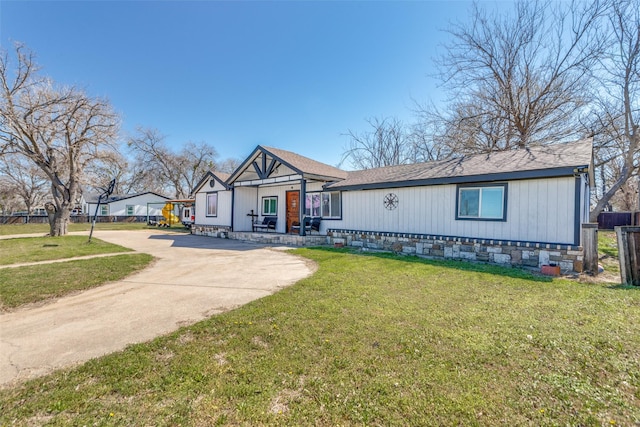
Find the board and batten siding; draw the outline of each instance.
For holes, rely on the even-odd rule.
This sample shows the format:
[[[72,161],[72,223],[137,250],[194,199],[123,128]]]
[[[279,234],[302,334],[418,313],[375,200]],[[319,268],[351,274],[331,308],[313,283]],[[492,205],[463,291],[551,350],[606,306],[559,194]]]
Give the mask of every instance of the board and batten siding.
[[[250,219],[247,215],[252,210],[258,215],[257,220],[261,222],[263,218],[262,211],[262,197],[278,197],[277,210],[277,219],[276,232],[280,233],[284,233],[286,228],[286,195],[287,191],[300,191],[300,183],[293,182],[289,182],[285,185],[276,185],[257,187],[247,187],[235,186],[234,231],[252,231]],[[306,191],[311,192],[322,191],[323,182],[311,182],[306,184]]]
[[[456,220],[456,194],[457,188],[455,184],[369,190],[342,191],[342,220],[324,220],[326,228],[336,229],[399,233],[421,234],[486,239],[570,244],[574,244],[575,191],[576,182],[574,177],[512,181],[508,182],[507,199],[507,221]],[[392,210],[386,209],[383,202],[385,195],[395,193],[399,201],[397,208]]]
[[[201,225],[231,226],[232,191],[226,189],[218,182],[212,179],[215,183],[214,188],[207,184],[195,195],[195,223]],[[218,197],[217,204],[217,216],[207,216],[207,194],[217,192]]]
[[[300,183],[287,183],[287,185],[277,186],[271,186],[259,187],[257,201],[257,212],[260,216],[258,220],[262,220],[262,197],[278,197],[277,212],[277,217],[276,232],[281,233],[286,233],[286,193],[289,191],[300,191]],[[306,188],[306,192],[321,191],[323,183],[317,182],[307,183]],[[301,207],[304,206],[304,201],[300,201]]]
[[[257,193],[257,187],[234,187],[233,206],[233,231],[252,231],[251,217],[247,216],[251,210],[257,211],[256,201]]]

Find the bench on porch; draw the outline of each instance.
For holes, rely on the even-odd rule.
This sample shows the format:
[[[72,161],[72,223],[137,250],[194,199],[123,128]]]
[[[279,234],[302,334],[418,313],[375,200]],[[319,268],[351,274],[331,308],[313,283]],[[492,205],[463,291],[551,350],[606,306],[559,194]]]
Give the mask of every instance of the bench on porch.
[[[277,217],[275,216],[264,216],[263,220],[261,223],[255,222],[253,224],[253,231],[262,230],[267,230],[265,231],[272,230],[276,231]]]
[[[304,217],[303,221],[305,229],[305,232],[315,231],[319,233],[320,229],[321,217]],[[295,222],[291,227],[293,232],[299,233],[300,227],[299,223]]]

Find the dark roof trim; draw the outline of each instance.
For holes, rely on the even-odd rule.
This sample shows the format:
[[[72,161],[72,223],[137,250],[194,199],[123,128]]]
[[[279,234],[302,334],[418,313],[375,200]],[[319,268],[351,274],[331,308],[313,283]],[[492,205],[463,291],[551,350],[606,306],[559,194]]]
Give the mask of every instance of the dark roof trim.
[[[412,180],[394,181],[375,183],[368,183],[348,186],[341,186],[339,182],[325,186],[325,189],[347,191],[360,190],[398,188],[418,186],[422,186],[471,183],[528,179],[534,179],[570,176],[575,174],[574,169],[588,167],[588,165],[567,167],[525,171],[521,171],[487,174],[468,176],[462,176],[434,178],[419,180]]]
[[[192,193],[194,195],[201,189],[204,184],[205,186],[206,182],[208,182],[210,177],[213,178],[221,184],[228,191],[231,187],[224,181],[213,172],[212,171],[208,171],[204,176],[196,185]]]
[[[229,184],[233,184],[242,173],[251,167],[253,167],[258,176],[258,179],[265,179],[270,176],[273,171],[277,166],[282,165],[287,167],[292,170],[295,174],[302,176],[303,179],[314,179],[322,181],[335,181],[337,177],[333,176],[305,172],[266,148],[259,145],[254,150],[236,170],[232,173],[227,182]],[[271,156],[271,161],[267,162],[267,156]]]
[[[293,170],[296,174],[303,175],[305,174],[300,170],[263,147],[258,145],[250,155],[245,160],[233,173],[229,178],[228,183],[233,183],[241,173],[253,165],[254,168],[260,179],[262,179],[270,174],[275,167],[275,163],[276,161],[285,166]],[[272,161],[268,166],[266,163],[266,155],[272,156]],[[257,162],[259,157],[259,153],[262,153],[262,161],[261,159],[262,168]]]
[[[243,172],[255,161],[254,156],[263,148],[258,145],[252,152],[236,169],[231,175],[227,182],[232,183],[236,180],[237,176],[238,176]]]
[[[262,147],[263,153],[267,154],[267,153],[272,156],[272,164],[267,172],[268,177],[271,173],[273,169],[272,165],[276,160],[281,164],[288,167],[298,174],[302,176],[304,176],[304,172],[298,168],[285,161],[278,156],[274,154],[266,149]]]
[[[107,204],[124,200],[145,195],[150,194],[169,200],[171,198],[154,192],[144,192],[142,193],[136,193],[138,194],[120,196],[110,197],[100,203],[103,204]],[[87,204],[98,204],[98,196],[94,196],[96,197],[86,201]]]

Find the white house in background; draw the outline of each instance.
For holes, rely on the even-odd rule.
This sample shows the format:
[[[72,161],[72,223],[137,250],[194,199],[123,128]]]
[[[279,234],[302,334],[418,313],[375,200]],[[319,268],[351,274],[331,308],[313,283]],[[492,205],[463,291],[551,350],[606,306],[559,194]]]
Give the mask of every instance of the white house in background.
[[[305,227],[297,227],[307,217],[321,218],[319,235],[325,236],[324,243],[397,251],[433,257],[467,259],[526,266],[556,263],[565,271],[582,271],[581,227],[583,222],[588,222],[590,187],[592,183],[592,140],[460,157],[448,160],[347,172],[288,151],[258,146],[227,180],[213,177],[205,179],[214,190],[207,192],[202,183],[200,193],[218,194],[215,208],[227,221],[219,221],[202,214],[202,204],[197,200],[196,224],[212,224],[195,232],[210,235],[215,220],[231,237],[305,245],[306,240],[291,240],[286,233],[305,234]],[[266,217],[276,219],[276,224],[271,233],[251,233]],[[317,240],[309,239],[310,244],[317,244]]]
[[[101,201],[97,216],[136,216],[140,217],[155,216],[161,216],[163,207],[170,198],[160,194],[152,192],[146,192],[142,193],[129,195],[112,195],[105,201]],[[95,195],[90,197],[86,203],[86,209],[82,209],[92,217],[95,213],[99,196]]]
[[[193,193],[195,201],[195,219],[192,227],[196,233],[201,234],[214,235],[231,230],[232,222],[232,211],[233,193],[231,187],[225,183],[230,175],[225,173],[210,171],[204,176],[196,186]]]

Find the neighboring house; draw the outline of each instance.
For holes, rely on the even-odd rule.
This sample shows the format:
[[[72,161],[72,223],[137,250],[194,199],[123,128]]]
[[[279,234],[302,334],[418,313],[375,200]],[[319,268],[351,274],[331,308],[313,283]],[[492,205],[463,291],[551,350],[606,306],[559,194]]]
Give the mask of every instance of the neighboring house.
[[[171,198],[152,192],[147,192],[131,195],[112,195],[106,200],[101,201],[99,209],[97,213],[98,216],[111,216],[115,217],[134,216],[142,217],[155,216],[161,216],[164,205]],[[95,213],[98,200],[98,195],[92,195],[87,200],[86,205],[83,209],[88,215],[93,216]]]
[[[210,171],[204,176],[196,186],[193,192],[193,196],[195,199],[195,218],[193,226],[194,233],[220,236],[220,234],[231,230],[232,220],[232,189],[226,183],[230,175],[225,173]]]
[[[294,228],[306,216],[321,217],[320,234],[326,236],[325,243],[336,243],[373,249],[384,249],[435,257],[471,259],[498,263],[531,266],[558,262],[565,271],[582,270],[581,224],[588,221],[590,186],[592,182],[592,141],[583,141],[461,157],[448,160],[347,172],[284,150],[259,146],[225,182],[215,181],[231,194],[225,198],[230,205],[231,221],[226,230],[236,232],[253,231],[252,220],[259,222],[266,216],[277,217],[276,233],[304,232],[304,227]],[[219,198],[216,210],[226,210]],[[195,223],[201,222],[199,207]]]

